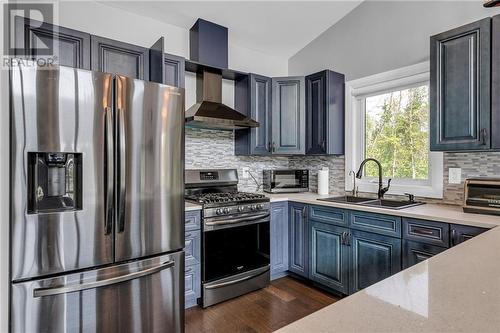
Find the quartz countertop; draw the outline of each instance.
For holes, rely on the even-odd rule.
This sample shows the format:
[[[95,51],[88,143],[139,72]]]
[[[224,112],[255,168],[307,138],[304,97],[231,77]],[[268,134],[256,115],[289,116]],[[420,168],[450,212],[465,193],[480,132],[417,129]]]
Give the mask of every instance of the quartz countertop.
[[[311,192],[303,193],[275,194],[265,194],[270,198],[271,202],[286,201],[290,201],[348,209],[392,215],[450,223],[467,225],[488,228],[492,228],[500,225],[500,216],[480,214],[464,213],[461,206],[440,204],[427,204],[396,210],[392,209],[351,204],[328,202],[316,200],[318,199],[330,197],[335,195],[321,195]]]
[[[280,333],[307,332],[500,332],[500,228],[495,228],[392,276],[301,319],[279,330]]]
[[[185,201],[185,211],[189,211],[200,210],[202,209],[202,206],[197,204],[192,203],[187,201]]]

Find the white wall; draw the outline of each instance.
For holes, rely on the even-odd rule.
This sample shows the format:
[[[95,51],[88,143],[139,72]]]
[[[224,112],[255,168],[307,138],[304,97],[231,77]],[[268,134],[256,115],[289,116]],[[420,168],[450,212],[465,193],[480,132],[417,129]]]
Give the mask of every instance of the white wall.
[[[486,9],[482,7],[482,1],[377,1],[367,0],[315,39],[295,55],[289,59],[289,74],[294,75],[303,75],[327,68],[346,74],[347,81],[422,62],[429,59],[429,36],[489,16],[500,14],[500,9]]]
[[[59,6],[58,24],[67,27],[118,40],[149,47],[161,36],[165,37],[166,52],[183,56],[189,59],[189,30],[168,24],[149,18],[138,15],[100,3],[85,1],[60,1]],[[229,68],[242,71],[258,73],[269,76],[287,75],[287,59],[266,54],[239,46],[237,40],[233,40],[229,29]]]

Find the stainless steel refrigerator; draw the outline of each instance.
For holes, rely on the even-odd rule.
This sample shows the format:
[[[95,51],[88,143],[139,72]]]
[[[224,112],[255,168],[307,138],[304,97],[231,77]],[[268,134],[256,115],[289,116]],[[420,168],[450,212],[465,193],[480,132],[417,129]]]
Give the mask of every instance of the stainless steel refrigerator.
[[[49,69],[27,65],[11,68],[11,294],[10,326],[12,332],[180,332],[184,330],[184,146],[184,89],[132,79],[122,76],[63,67]]]

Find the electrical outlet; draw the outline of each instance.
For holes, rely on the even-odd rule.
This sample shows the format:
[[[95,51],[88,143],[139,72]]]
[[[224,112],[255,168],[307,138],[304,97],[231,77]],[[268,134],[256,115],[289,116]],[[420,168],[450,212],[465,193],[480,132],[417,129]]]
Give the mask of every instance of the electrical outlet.
[[[244,179],[248,179],[249,175],[249,167],[243,167],[242,170],[242,177],[240,178]]]
[[[460,184],[461,182],[461,168],[449,168],[449,178],[448,182],[451,184]]]

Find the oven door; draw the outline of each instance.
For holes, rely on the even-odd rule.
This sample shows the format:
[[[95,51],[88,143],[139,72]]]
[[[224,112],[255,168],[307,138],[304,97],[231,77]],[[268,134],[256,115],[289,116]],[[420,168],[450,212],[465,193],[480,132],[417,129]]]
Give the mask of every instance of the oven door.
[[[203,268],[202,277],[204,283],[218,280],[227,277],[260,268],[269,266],[270,262],[270,235],[269,216],[258,220],[258,223],[242,224],[236,224],[230,227],[226,224],[217,227],[213,227],[210,231],[204,230],[203,237]]]

